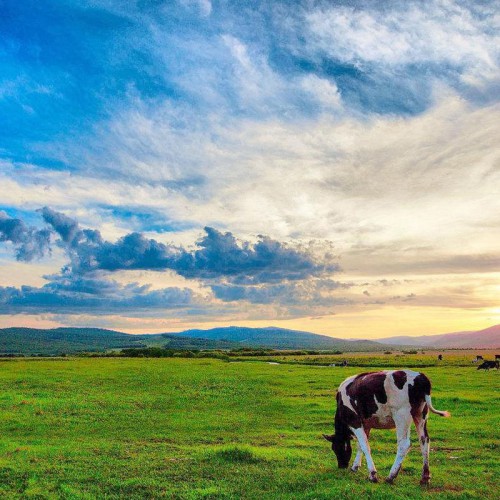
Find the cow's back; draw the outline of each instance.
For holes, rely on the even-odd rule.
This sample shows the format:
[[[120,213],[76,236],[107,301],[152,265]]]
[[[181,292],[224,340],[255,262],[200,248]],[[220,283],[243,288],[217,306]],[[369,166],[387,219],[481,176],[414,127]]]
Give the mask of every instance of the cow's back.
[[[430,382],[424,374],[410,370],[389,370],[385,371],[363,373],[350,377],[340,384],[338,391],[338,405],[347,407],[358,416],[360,422],[366,427],[385,428],[395,428],[393,416],[397,411],[409,412],[413,415],[420,411],[425,403],[425,395],[430,393]],[[355,425],[359,423],[351,419]]]

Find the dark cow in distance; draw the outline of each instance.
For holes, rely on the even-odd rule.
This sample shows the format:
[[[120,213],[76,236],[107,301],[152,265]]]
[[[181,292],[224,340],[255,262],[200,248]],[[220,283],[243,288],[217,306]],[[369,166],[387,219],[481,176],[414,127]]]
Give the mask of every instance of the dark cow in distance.
[[[348,378],[340,384],[336,395],[337,407],[335,418],[335,435],[322,435],[332,443],[332,448],[336,455],[339,468],[348,468],[352,452],[350,440],[355,437],[357,441],[357,453],[351,469],[356,472],[361,465],[363,453],[366,458],[370,481],[378,482],[377,471],[371,455],[368,439],[371,428],[390,429],[396,428],[397,438],[397,454],[387,480],[391,484],[399,473],[403,460],[410,448],[410,429],[412,419],[417,429],[423,460],[421,484],[426,485],[430,482],[429,459],[430,441],[427,429],[427,419],[430,411],[444,417],[451,416],[447,411],[439,411],[433,408],[430,395],[432,385],[425,374],[408,370],[392,370],[358,374]]]
[[[485,370],[494,369],[494,368],[498,369],[500,368],[500,364],[498,360],[496,361],[485,361],[480,365],[478,366],[477,370],[483,369]]]

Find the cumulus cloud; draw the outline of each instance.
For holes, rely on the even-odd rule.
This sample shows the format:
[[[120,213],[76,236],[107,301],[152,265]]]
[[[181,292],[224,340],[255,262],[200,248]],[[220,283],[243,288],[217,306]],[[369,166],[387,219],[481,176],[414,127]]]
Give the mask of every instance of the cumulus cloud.
[[[213,279],[223,277],[230,279],[248,278],[258,282],[270,282],[284,279],[295,280],[326,273],[333,273],[339,269],[335,263],[316,263],[314,257],[303,250],[294,249],[288,245],[264,236],[259,236],[257,242],[240,241],[230,232],[223,233],[211,227],[205,227],[205,236],[196,242],[196,249],[191,250],[162,243],[138,233],[127,234],[114,243],[104,240],[98,230],[80,229],[77,221],[46,207],[42,211],[43,218],[60,237],[71,258],[71,267],[74,273],[80,274],[95,270],[115,271],[120,270],[163,270],[170,269],[187,278]]]
[[[40,230],[48,236],[36,250],[33,246],[33,255],[42,254],[48,245],[52,233],[57,245],[66,251],[71,261],[59,274],[47,276],[48,283],[41,287],[5,287],[1,289],[2,312],[7,313],[40,310],[54,313],[58,307],[72,313],[86,309],[100,311],[151,309],[181,307],[190,304],[193,292],[187,288],[174,287],[152,291],[149,285],[140,286],[136,284],[122,285],[108,277],[115,271],[150,270],[161,271],[170,270],[187,279],[195,279],[209,285],[216,298],[226,301],[244,300],[262,304],[298,304],[299,300],[308,301],[329,300],[317,290],[332,290],[341,285],[327,278],[315,292],[307,283],[308,278],[329,275],[339,270],[336,263],[318,261],[314,255],[303,248],[297,248],[261,235],[256,242],[240,241],[230,232],[222,232],[210,227],[205,227],[205,235],[197,241],[193,249],[162,243],[138,233],[130,233],[113,242],[105,241],[98,230],[84,229],[74,219],[45,206],[40,212],[49,229]],[[11,241],[24,245],[29,235],[34,241],[33,230],[28,230],[21,220],[3,217],[2,234]],[[207,311],[208,303],[198,304],[200,314]],[[18,249],[18,258],[25,258]]]
[[[50,250],[50,231],[46,229],[39,229],[28,226],[20,219],[10,217],[0,210],[0,242],[10,242],[14,245],[17,259],[23,261],[29,261],[43,256]]]

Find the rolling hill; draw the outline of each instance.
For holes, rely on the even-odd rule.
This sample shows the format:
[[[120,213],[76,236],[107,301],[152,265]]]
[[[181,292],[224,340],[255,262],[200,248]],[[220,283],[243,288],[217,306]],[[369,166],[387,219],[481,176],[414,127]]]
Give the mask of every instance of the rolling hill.
[[[144,347],[148,345],[142,341],[144,336],[137,336],[111,330],[92,328],[68,328],[40,329],[17,327],[0,329],[0,353],[4,354],[51,355],[63,353],[72,353],[82,351],[103,351],[107,349],[134,347]]]
[[[127,348],[164,347],[175,349],[235,349],[243,347],[257,347],[277,349],[337,350],[342,352],[383,351],[389,348],[403,349],[413,346],[423,348],[500,348],[500,324],[480,331],[443,334],[414,337],[402,336],[373,340],[351,340],[331,337],[308,332],[274,327],[259,328],[237,327],[232,326],[203,330],[199,329],[187,330],[177,333],[146,334],[134,335],[112,330],[93,328],[58,328],[52,329],[10,328],[0,329],[0,355],[55,355],[63,353],[94,352]]]
[[[353,351],[375,351],[386,350],[387,346],[375,341],[365,340],[349,340],[331,337],[307,332],[273,327],[259,328],[237,327],[231,326],[202,330],[195,329],[182,331],[178,335],[183,337],[225,340],[238,343],[242,346],[265,347],[276,349],[307,349]]]
[[[56,355],[64,353],[70,354],[81,352],[100,352],[128,348],[165,347],[175,349],[233,349],[245,347],[259,347],[279,349],[303,349],[353,351],[384,351],[388,345],[368,340],[348,340],[310,333],[273,327],[263,328],[227,327],[207,330],[188,330],[177,333],[147,334],[136,335],[110,330],[94,328],[69,328],[39,329],[16,327],[0,329],[0,355]]]
[[[496,325],[479,331],[473,331],[457,332],[445,334],[420,336],[419,337],[399,336],[377,339],[377,342],[394,345],[411,345],[421,347],[450,348],[481,348],[485,349],[494,348],[500,348],[500,325]]]

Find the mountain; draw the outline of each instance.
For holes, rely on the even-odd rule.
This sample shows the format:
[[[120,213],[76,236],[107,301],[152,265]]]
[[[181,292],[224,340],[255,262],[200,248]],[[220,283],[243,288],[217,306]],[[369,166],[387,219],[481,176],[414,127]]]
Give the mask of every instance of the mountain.
[[[353,351],[375,351],[386,350],[387,346],[378,342],[367,340],[348,340],[315,334],[308,332],[273,327],[259,328],[237,327],[231,326],[202,330],[196,329],[183,331],[177,334],[183,337],[225,340],[238,343],[242,346],[265,347],[276,349],[307,349]]]
[[[471,331],[457,332],[445,334],[420,336],[419,337],[399,336],[377,339],[378,342],[385,344],[399,345],[403,344],[407,346],[410,345],[422,347],[453,348],[480,348],[484,349],[495,348],[500,348],[500,325],[496,325],[485,329],[477,331]]]

